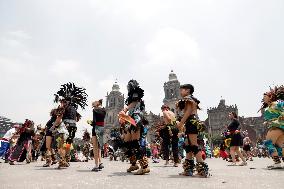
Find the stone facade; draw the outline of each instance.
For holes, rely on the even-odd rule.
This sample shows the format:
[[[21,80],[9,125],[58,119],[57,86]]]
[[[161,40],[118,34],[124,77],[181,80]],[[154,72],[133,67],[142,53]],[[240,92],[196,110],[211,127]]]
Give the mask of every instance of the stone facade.
[[[169,81],[165,82],[164,85],[164,90],[165,96],[163,102],[165,105],[169,106],[172,111],[175,112],[176,112],[176,102],[181,98],[179,93],[180,83],[177,78],[176,74],[172,71],[171,72],[169,75]]]
[[[210,108],[207,110],[208,118],[205,122],[207,126],[209,137],[209,138],[213,138],[219,136],[220,136],[220,134],[226,130],[226,126],[230,123],[230,120],[228,116],[230,112],[236,112],[238,115],[238,109],[236,105],[232,106],[233,105],[229,106],[225,104],[225,100],[221,99],[218,106],[216,107]],[[242,131],[247,130],[251,139],[254,144],[258,138],[263,138],[265,134],[266,130],[264,126],[263,125],[264,120],[262,115],[259,117],[239,117],[240,125],[241,123],[241,127]]]
[[[260,117],[241,117],[239,118],[241,125],[242,130],[247,130],[249,134],[250,139],[255,143],[258,139],[265,139],[265,136],[267,132],[267,127],[263,125],[265,121],[262,113]]]
[[[106,104],[105,108],[107,113],[105,119],[105,132],[104,141],[108,141],[109,139],[110,130],[113,128],[115,128],[119,127],[118,116],[119,112],[124,108],[124,95],[120,92],[120,88],[117,82],[115,82],[112,87],[112,91],[109,93],[107,93],[106,100]]]
[[[157,126],[160,125],[160,124],[162,120],[160,115],[157,115],[153,113],[150,110],[150,113],[146,113],[146,117],[149,122],[148,128],[147,139],[148,142],[153,142],[156,138],[156,136]]]
[[[208,132],[211,137],[219,136],[221,133],[222,132],[226,130],[226,126],[230,123],[230,120],[228,116],[230,112],[234,112],[238,113],[238,109],[236,105],[232,106],[227,106],[224,99],[221,99],[218,106],[216,107],[211,108],[207,110],[208,118],[208,122],[209,124],[207,130],[208,128]]]

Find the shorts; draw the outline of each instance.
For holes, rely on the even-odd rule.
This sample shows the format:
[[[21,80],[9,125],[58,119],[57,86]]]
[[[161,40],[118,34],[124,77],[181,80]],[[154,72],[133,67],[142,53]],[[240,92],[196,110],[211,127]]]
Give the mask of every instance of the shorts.
[[[188,118],[188,119],[185,124],[185,130],[186,128],[185,133],[186,135],[191,134],[198,134],[198,132],[197,125],[192,123],[192,121],[197,120],[193,117],[192,117]]]
[[[104,144],[103,140],[104,132],[104,127],[98,126],[93,126],[92,132],[92,136],[96,136],[99,144],[100,148],[102,148]]]

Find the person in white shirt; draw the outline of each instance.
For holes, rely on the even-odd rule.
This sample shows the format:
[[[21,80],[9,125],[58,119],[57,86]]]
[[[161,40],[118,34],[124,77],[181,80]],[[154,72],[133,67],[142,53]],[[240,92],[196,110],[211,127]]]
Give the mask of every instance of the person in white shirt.
[[[11,145],[10,144],[10,143],[15,136],[18,130],[19,126],[20,125],[14,125],[13,128],[9,129],[5,134],[0,140],[0,157],[5,157],[5,161],[6,163],[8,162],[9,150]]]

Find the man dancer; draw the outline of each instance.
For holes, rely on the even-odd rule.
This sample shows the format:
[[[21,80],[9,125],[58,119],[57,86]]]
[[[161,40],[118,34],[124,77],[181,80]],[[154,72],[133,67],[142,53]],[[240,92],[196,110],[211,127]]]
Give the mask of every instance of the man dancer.
[[[8,130],[0,141],[0,158],[3,157],[5,157],[5,163],[6,163],[10,162],[8,161],[9,153],[10,149],[14,146],[11,146],[12,141],[14,138],[16,134],[19,130],[20,125],[14,125],[13,128],[12,128]]]
[[[205,177],[209,176],[208,169],[208,165],[204,162],[203,162],[201,150],[198,146],[198,133],[204,131],[204,125],[198,120],[197,115],[197,110],[200,109],[198,105],[201,102],[194,97],[193,98],[194,87],[190,84],[185,84],[180,87],[180,92],[182,99],[177,104],[177,108],[184,113],[182,118],[177,127],[182,130],[185,125],[185,133],[187,141],[185,145],[186,157],[185,161],[183,165],[184,172],[180,174],[187,176],[193,176],[195,167],[199,175]],[[194,157],[196,157],[197,163],[195,166],[194,162]]]
[[[142,99],[144,95],[144,90],[140,88],[139,83],[135,80],[130,80],[127,87],[128,91],[128,98],[126,99],[126,103],[127,107],[122,110],[119,114],[119,121],[120,119],[122,133],[125,147],[128,149],[126,153],[130,161],[131,165],[127,172],[131,172],[137,170],[139,170],[134,175],[143,175],[150,172],[148,165],[148,160],[146,156],[143,151],[141,144],[141,139],[145,136],[145,129],[144,127],[147,122],[144,117],[144,113],[145,107],[144,101]],[[137,160],[139,161],[140,167],[137,165]]]
[[[179,131],[177,127],[176,126],[176,121],[175,114],[171,111],[167,105],[163,105],[161,108],[161,109],[163,113],[163,118],[165,125],[165,127],[160,130],[160,135],[163,140],[162,145],[163,151],[162,149],[163,155],[163,157],[166,161],[165,165],[168,165],[169,163],[170,150],[170,146],[172,147],[172,151],[174,159],[174,167],[178,167],[179,159],[178,142],[179,140],[178,135]]]
[[[61,104],[57,111],[57,117],[55,121],[53,126],[58,134],[57,140],[58,146],[61,156],[58,168],[65,167],[69,167],[70,155],[70,149],[77,130],[76,123],[80,120],[81,116],[77,111],[79,105],[83,110],[87,105],[87,95],[84,88],[76,87],[74,83],[68,83],[63,85],[62,85],[61,89],[55,94],[55,98],[54,102],[60,102]],[[68,134],[65,132],[67,127]],[[65,138],[67,138],[66,140],[65,142]]]

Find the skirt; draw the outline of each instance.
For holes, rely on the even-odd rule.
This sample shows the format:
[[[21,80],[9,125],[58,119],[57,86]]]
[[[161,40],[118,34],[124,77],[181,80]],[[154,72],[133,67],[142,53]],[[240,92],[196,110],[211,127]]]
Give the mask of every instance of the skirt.
[[[230,142],[230,147],[235,146],[242,146],[243,144],[242,137],[239,131],[238,133],[236,133],[232,134],[231,143]]]

